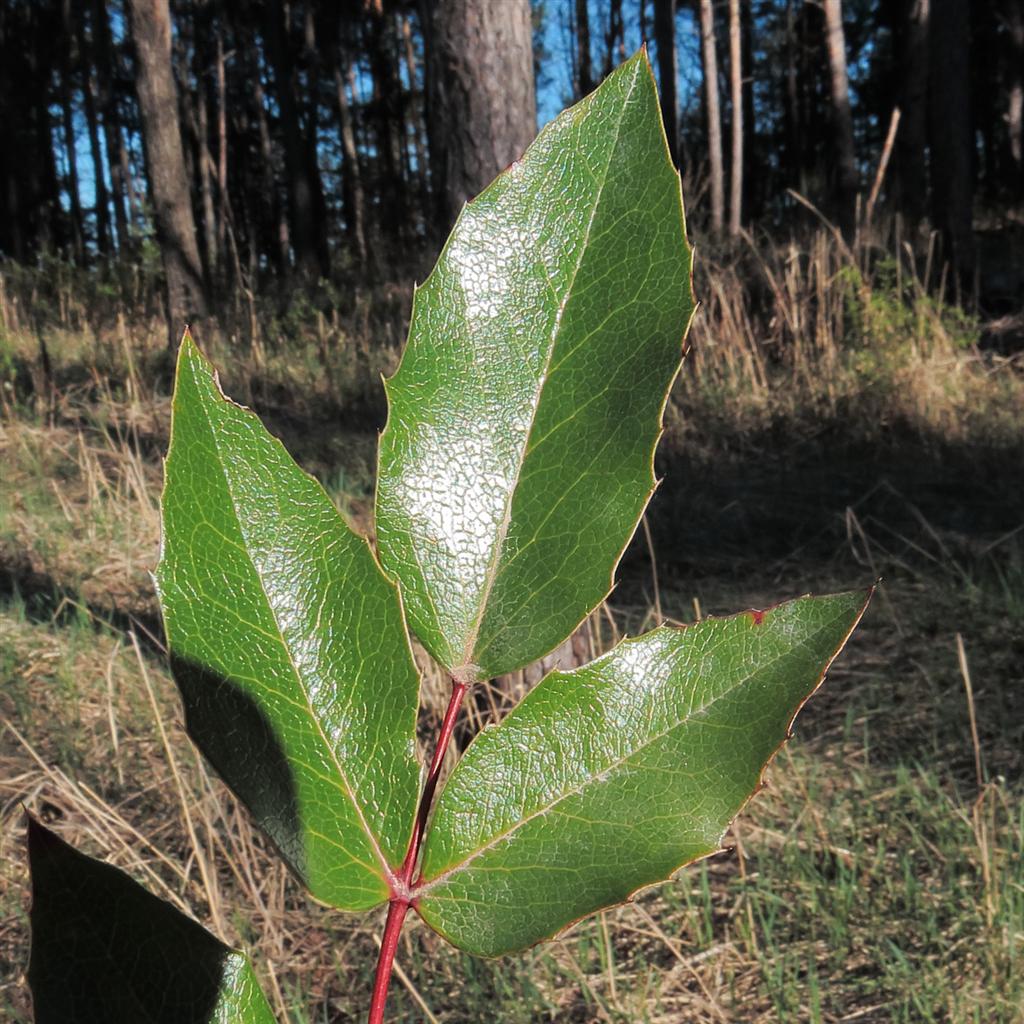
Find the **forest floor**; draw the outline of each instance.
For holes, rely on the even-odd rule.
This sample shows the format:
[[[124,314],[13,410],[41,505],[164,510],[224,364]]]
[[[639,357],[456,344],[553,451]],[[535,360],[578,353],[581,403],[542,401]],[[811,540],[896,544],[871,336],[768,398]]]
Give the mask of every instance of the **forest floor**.
[[[862,625],[797,723],[795,736],[769,770],[769,783],[732,829],[726,851],[539,948],[498,962],[460,955],[415,921],[402,940],[390,1009],[393,1021],[726,1022],[971,1022],[1024,1022],[1024,376],[1017,364],[966,348],[930,370],[928,410],[951,395],[969,395],[970,414],[952,410],[948,429],[930,413],[916,420],[883,401],[742,408],[684,372],[669,411],[658,467],[665,479],[648,512],[651,544],[641,530],[622,563],[619,586],[594,621],[605,641],[665,618],[681,621],[766,605],[794,595],[881,584]],[[23,806],[92,855],[105,857],[233,943],[249,949],[282,1022],[359,1021],[366,1005],[383,916],[346,916],[312,904],[194,751],[184,733],[175,689],[159,652],[159,620],[150,577],[158,549],[158,500],[169,413],[168,395],[151,383],[161,358],[129,332],[54,334],[45,375],[31,335],[7,331],[0,356],[0,966],[0,1017],[27,1022],[28,895]],[[313,384],[327,367],[321,341],[276,362],[265,354],[241,367],[215,346],[229,392],[251,403],[356,524],[369,529],[379,397],[327,401]],[[385,356],[349,351],[339,368],[363,360],[366,380],[393,363],[399,330]],[[441,689],[428,678],[425,717],[437,715]],[[308,379],[279,372],[283,361],[306,368]]]

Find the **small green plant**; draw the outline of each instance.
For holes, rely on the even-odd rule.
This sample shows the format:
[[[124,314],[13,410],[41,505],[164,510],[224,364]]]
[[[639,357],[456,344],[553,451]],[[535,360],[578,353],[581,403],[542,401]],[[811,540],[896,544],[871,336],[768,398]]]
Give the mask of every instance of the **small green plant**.
[[[528,152],[463,212],[431,276],[416,295],[409,341],[401,367],[386,384],[390,420],[380,440],[376,503],[377,551],[348,527],[320,485],[300,469],[254,415],[222,395],[212,367],[186,334],[179,356],[163,505],[163,543],[157,577],[171,659],[191,736],[317,901],[349,912],[389,906],[369,1012],[370,1024],[381,1021],[400,930],[410,908],[455,946],[486,957],[523,949],[713,853],[864,609],[867,593],[803,599],[685,628],[658,628],[571,672],[552,672],[501,722],[478,733],[439,793],[440,772],[464,697],[473,686],[526,665],[557,647],[608,596],[615,568],[655,486],[653,456],[693,303],[679,179],[668,158],[651,70],[642,52],[544,131]],[[85,858],[34,822],[29,831],[34,884],[32,983],[38,1022],[120,1020],[263,1022],[272,1017],[246,960],[110,867]],[[451,699],[425,773],[415,750],[419,686],[407,625],[452,680]]]

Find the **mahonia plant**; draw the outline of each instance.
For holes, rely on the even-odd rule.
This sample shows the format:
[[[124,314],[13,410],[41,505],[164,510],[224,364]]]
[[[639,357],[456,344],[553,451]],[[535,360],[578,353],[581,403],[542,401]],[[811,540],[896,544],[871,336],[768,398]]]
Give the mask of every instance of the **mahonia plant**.
[[[437,795],[440,770],[463,698],[473,686],[531,663],[560,645],[603,600],[655,485],[653,457],[693,306],[680,179],[669,159],[650,65],[641,51],[542,132],[528,151],[463,211],[430,277],[416,292],[408,344],[398,372],[386,383],[390,414],[379,444],[375,552],[252,414],[221,394],[215,371],[186,333],[178,361],[163,506],[162,554],[156,576],[172,664],[190,735],[317,901],[349,912],[389,905],[368,1021],[381,1023],[399,933],[410,908],[454,946],[485,957],[523,950],[719,849],[730,822],[760,785],[763,771],[863,612],[867,592],[815,597],[628,639],[581,669],[551,672],[501,721],[478,733]],[[93,862],[32,822],[33,948],[29,973],[38,1021],[159,1020],[252,1024],[273,1019],[247,961],[112,867]],[[416,752],[419,681],[407,627],[452,679],[451,700],[425,773]]]

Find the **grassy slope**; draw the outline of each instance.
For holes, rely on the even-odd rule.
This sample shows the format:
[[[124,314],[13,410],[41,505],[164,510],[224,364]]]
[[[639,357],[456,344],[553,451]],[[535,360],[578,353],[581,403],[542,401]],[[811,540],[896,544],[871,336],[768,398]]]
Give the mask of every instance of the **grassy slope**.
[[[964,345],[947,313],[922,307],[913,323],[854,288],[856,317],[840,289],[826,339],[801,359],[756,346],[710,301],[696,339],[700,349],[677,390],[660,470],[668,477],[650,512],[657,567],[640,538],[625,558],[622,584],[595,627],[607,643],[614,629],[637,632],[661,612],[681,620],[886,577],[862,628],[798,723],[797,735],[733,834],[731,851],[684,871],[679,880],[581,925],[559,941],[497,964],[463,957],[417,926],[400,949],[392,1018],[496,1021],[896,1021],[1015,1022],[1024,1003],[1024,691],[1024,545],[1019,470],[1024,443],[1024,391],[1019,372]],[[0,717],[0,1017],[28,1020],[21,974],[26,958],[26,882],[19,808],[23,802],[84,848],[124,866],[157,893],[189,909],[227,940],[250,947],[283,1021],[358,1020],[369,986],[381,920],[337,915],[310,904],[185,740],[170,678],[145,631],[156,629],[148,571],[156,560],[156,506],[168,404],[148,382],[160,359],[139,340],[72,332],[52,337],[53,392],[41,382],[34,340],[8,323],[0,446]],[[252,401],[357,522],[366,524],[375,443],[371,433],[338,428],[337,384],[323,381],[322,341],[313,333],[304,348],[228,364],[228,388]],[[375,408],[359,386],[341,407]],[[429,678],[428,716],[444,688]],[[331,360],[346,365],[339,334]],[[795,293],[790,315],[810,301]]]

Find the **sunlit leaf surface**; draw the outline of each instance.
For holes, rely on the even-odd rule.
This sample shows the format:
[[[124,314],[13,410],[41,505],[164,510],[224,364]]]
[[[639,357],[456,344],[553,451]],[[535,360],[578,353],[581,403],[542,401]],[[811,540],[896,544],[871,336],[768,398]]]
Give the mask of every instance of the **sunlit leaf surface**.
[[[683,337],[692,310],[690,267],[679,181],[668,157],[653,78],[642,52],[616,70],[596,92],[558,117],[515,164],[465,208],[432,274],[416,295],[408,345],[398,373],[388,382],[389,420],[381,440],[377,503],[378,539],[383,565],[401,584],[411,626],[436,659],[464,681],[488,678],[526,664],[556,647],[609,592],[613,571],[654,487],[652,464],[666,393],[679,367]]]
[[[483,730],[471,744],[442,792],[425,848],[419,912],[434,928],[462,949],[488,956],[518,950],[550,936],[587,913],[623,901],[640,888],[669,878],[679,866],[719,849],[728,824],[758,787],[765,764],[786,738],[792,717],[816,686],[861,615],[867,594],[852,593],[820,598],[805,597],[766,611],[704,621],[688,628],[662,628],[621,644],[596,662],[572,672],[549,674],[498,727]]]

